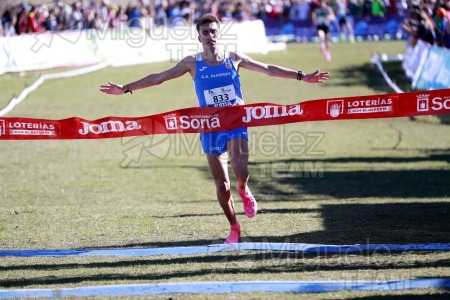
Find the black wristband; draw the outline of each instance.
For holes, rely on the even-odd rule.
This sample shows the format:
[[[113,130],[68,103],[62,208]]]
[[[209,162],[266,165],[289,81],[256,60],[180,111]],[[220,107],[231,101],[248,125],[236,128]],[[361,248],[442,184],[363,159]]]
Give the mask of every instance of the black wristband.
[[[131,90],[129,89],[128,85],[123,86],[126,87],[126,91],[124,92],[125,94],[128,93],[133,94]]]
[[[298,71],[297,74],[297,80],[300,81],[301,81],[304,75],[302,71]]]

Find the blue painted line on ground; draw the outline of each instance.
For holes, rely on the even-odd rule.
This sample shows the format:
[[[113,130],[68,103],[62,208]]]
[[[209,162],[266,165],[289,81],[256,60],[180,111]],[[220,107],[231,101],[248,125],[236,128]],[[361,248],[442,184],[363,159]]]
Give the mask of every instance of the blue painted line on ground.
[[[412,289],[434,288],[439,289],[450,289],[450,278],[419,278],[417,279],[407,279],[391,281],[250,281],[228,282],[192,282],[170,283],[142,284],[97,286],[68,288],[46,289],[29,289],[7,290],[0,290],[0,298],[50,298],[69,297],[92,296],[133,296],[144,295],[208,293],[233,293],[256,292],[277,292],[300,293],[317,293],[343,291],[388,291]]]
[[[223,244],[200,246],[165,247],[157,248],[122,248],[100,249],[86,249],[72,250],[68,249],[52,250],[0,250],[0,257],[12,256],[19,257],[35,257],[50,256],[54,257],[63,256],[123,256],[127,257],[165,255],[188,255],[209,253],[227,251],[267,251],[296,252],[314,254],[322,254],[326,253],[333,254],[339,254],[373,252],[392,252],[415,251],[450,251],[450,244],[446,243],[420,244],[367,244],[345,245],[327,245],[315,244],[293,243],[240,243],[236,244]]]

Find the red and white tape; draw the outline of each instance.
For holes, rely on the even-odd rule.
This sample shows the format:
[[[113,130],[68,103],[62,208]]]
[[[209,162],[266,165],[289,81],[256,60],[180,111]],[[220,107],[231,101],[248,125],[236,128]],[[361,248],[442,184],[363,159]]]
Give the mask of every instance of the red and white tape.
[[[267,126],[299,122],[333,120],[390,118],[427,115],[450,114],[450,88],[427,91],[333,98],[306,101],[290,105],[281,105],[269,103],[259,103],[228,107],[206,108],[187,108],[148,116],[131,118],[127,117],[107,117],[95,120],[87,120],[75,117],[59,120],[54,120],[13,117],[0,118],[0,140],[31,140],[54,139],[89,139],[118,138],[145,135],[160,134],[209,132],[225,130],[241,127]]]

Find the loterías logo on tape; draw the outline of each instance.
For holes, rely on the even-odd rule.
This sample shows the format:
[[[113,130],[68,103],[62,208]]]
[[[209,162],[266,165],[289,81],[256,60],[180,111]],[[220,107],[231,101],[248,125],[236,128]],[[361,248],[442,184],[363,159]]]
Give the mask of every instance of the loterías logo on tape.
[[[19,135],[28,136],[56,136],[57,134],[58,122],[49,120],[47,121],[11,121],[0,120],[0,135],[4,135],[21,136]]]
[[[331,117],[335,118],[344,113],[344,100],[328,100],[327,103],[327,109],[326,113],[330,115]]]

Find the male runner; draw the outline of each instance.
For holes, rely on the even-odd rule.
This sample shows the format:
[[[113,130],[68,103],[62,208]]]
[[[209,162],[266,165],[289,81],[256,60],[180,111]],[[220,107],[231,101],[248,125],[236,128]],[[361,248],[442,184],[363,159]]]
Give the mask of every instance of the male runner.
[[[143,78],[128,84],[121,85],[110,82],[101,86],[100,91],[109,94],[118,95],[153,86],[189,73],[194,81],[199,107],[231,106],[244,104],[238,71],[240,67],[272,76],[303,81],[309,83],[321,83],[329,79],[329,73],[317,71],[307,74],[295,70],[256,61],[241,53],[224,51],[217,42],[220,36],[220,22],[216,16],[208,14],[201,17],[196,25],[199,41],[203,47],[203,51],[194,55],[185,57],[172,68],[159,73],[151,74]],[[248,139],[247,128],[238,128],[225,131],[210,133],[201,133],[201,143],[207,159],[210,170],[215,182],[217,197],[230,225],[230,232],[224,243],[238,243],[241,232],[240,225],[237,220],[232,196],[230,191],[231,187],[226,160],[226,154],[228,153],[231,166],[237,181],[237,190],[243,202],[245,214],[250,218],[254,217],[257,212],[257,203],[248,186],[249,175],[248,166]]]

